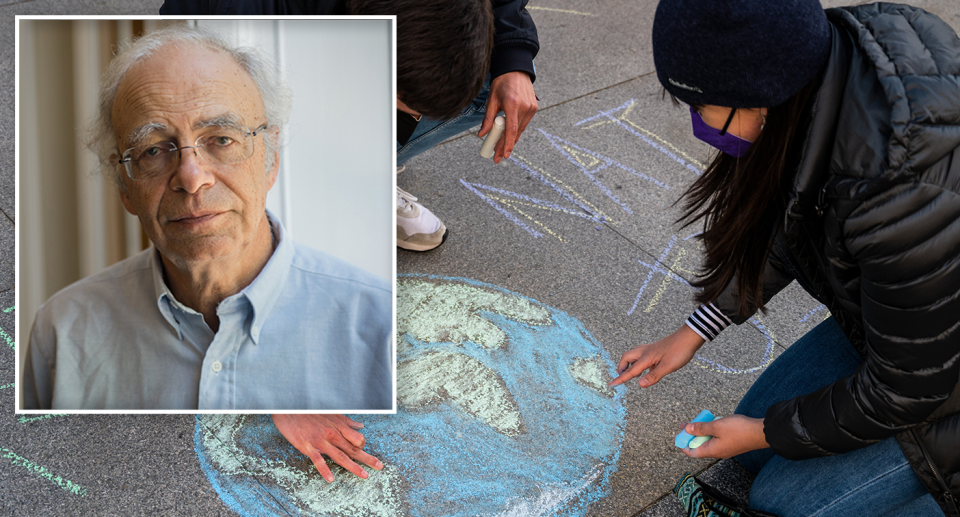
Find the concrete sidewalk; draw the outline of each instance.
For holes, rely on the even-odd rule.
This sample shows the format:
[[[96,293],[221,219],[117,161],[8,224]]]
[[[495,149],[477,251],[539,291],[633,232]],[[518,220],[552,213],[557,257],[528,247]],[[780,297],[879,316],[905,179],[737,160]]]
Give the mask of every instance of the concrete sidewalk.
[[[681,425],[706,407],[719,415],[728,414],[766,365],[828,314],[794,285],[772,303],[768,314],[725,332],[688,365],[650,389],[640,390],[635,383],[613,390],[605,387],[621,354],[636,345],[659,339],[677,328],[694,307],[689,284],[700,258],[693,230],[677,228],[675,200],[696,177],[711,151],[690,134],[688,115],[662,99],[651,56],[650,32],[656,0],[532,0],[529,7],[538,25],[542,50],[536,61],[541,108],[509,160],[500,166],[479,157],[480,139],[466,133],[408,162],[397,183],[445,220],[451,235],[440,249],[420,254],[398,250],[399,415],[362,417],[370,451],[388,466],[364,482],[336,470],[337,482],[328,486],[262,415],[82,416],[23,417],[13,414],[14,348],[0,342],[0,481],[0,515],[556,515],[679,516],[683,513],[670,491],[684,472],[694,472],[744,498],[751,479],[736,463],[688,459],[671,444]],[[161,1],[0,2],[4,26],[0,36],[0,115],[6,128],[14,127],[14,14],[155,14]],[[14,336],[14,139],[10,130],[0,132],[0,211],[0,337]],[[914,1],[960,30],[960,9],[954,0]]]

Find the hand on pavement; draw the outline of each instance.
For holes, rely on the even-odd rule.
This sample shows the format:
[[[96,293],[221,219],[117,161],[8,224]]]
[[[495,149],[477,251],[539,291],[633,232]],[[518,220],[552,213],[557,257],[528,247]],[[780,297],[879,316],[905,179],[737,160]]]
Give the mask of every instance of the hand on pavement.
[[[363,425],[343,415],[311,414],[274,414],[272,417],[275,425],[282,435],[299,451],[309,457],[320,473],[327,482],[333,482],[334,478],[323,457],[326,456],[348,471],[364,479],[368,478],[368,473],[354,461],[361,462],[377,470],[381,470],[384,466],[378,459],[362,450],[365,445],[365,438],[357,430],[362,429]]]
[[[689,362],[700,347],[704,344],[704,339],[686,325],[682,325],[677,331],[655,343],[640,345],[623,354],[618,365],[619,376],[610,382],[610,386],[618,385],[638,376],[645,370],[650,369],[639,381],[639,386],[643,388],[650,387],[668,374],[677,370]]]
[[[534,92],[530,76],[526,72],[518,71],[503,74],[492,80],[484,118],[478,136],[483,137],[493,128],[494,119],[501,110],[506,118],[506,126],[504,132],[495,148],[494,162],[499,164],[502,159],[509,158],[515,145],[538,109],[538,101]]]

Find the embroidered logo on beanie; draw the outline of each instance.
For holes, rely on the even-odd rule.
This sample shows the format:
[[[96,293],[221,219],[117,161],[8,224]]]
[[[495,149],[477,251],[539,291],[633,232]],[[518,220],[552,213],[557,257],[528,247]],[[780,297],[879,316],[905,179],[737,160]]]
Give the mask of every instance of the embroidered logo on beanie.
[[[699,93],[704,93],[703,90],[697,87],[687,85],[683,83],[676,81],[672,78],[668,78],[668,80],[672,85],[691,91]]]

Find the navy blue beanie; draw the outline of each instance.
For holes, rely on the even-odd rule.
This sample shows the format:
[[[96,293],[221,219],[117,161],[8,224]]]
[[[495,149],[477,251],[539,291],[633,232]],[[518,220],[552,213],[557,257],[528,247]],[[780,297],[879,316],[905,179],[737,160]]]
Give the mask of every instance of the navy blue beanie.
[[[658,78],[668,92],[688,104],[705,104],[741,108],[770,107],[781,104],[810,82],[828,59],[831,41],[831,31],[824,10],[817,0],[661,0],[656,10],[653,26],[653,44],[654,60]]]

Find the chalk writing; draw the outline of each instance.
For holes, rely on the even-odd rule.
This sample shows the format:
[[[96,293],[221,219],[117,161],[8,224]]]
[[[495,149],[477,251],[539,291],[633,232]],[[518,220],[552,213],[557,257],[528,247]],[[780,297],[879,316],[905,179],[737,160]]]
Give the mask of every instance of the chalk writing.
[[[598,114],[575,123],[575,127],[588,122],[601,121],[583,128],[590,129],[608,123],[612,123],[624,129],[652,147],[675,161],[698,176],[702,174],[703,164],[689,156],[671,143],[631,121],[628,116],[636,104],[636,99],[631,99],[619,107],[608,110],[600,110]],[[622,110],[623,114],[619,116],[613,115]]]
[[[533,216],[524,211],[529,208],[563,213],[572,216],[596,221],[596,218],[581,211],[568,209],[554,203],[537,199],[532,197],[477,183],[472,183],[461,179],[460,182],[469,190],[481,198],[517,225],[535,237],[544,237],[535,229],[530,227],[500,205],[506,205],[535,225],[539,227],[544,231],[562,242],[566,242],[564,238],[551,230]],[[605,223],[608,219],[602,219]]]
[[[664,263],[679,243],[677,236],[671,236],[665,248],[656,261],[652,264],[638,259],[638,263],[648,269],[649,271],[627,315],[632,315],[638,307],[642,296],[655,274],[663,275],[662,281],[643,312],[648,314],[659,302],[673,280],[690,289],[696,289],[685,279],[676,272],[683,272],[693,276],[697,273],[684,268],[681,263],[687,254],[684,248],[677,249],[676,256],[671,266],[666,267]],[[735,368],[727,366],[705,357],[699,352],[694,356],[697,366],[719,373],[730,374],[742,374],[751,373],[765,368],[772,362],[775,339],[772,332],[756,316],[747,321],[764,336],[765,340],[763,355],[756,365],[744,368]],[[687,236],[683,241],[688,241],[700,233]],[[700,248],[699,241],[696,249]]]
[[[665,279],[672,278],[684,283],[689,286],[690,284],[684,279],[672,271],[661,266],[663,262],[672,250],[677,240],[675,236],[672,236],[664,250],[657,261],[653,265],[638,259],[638,263],[646,267],[650,270],[639,291],[631,308],[626,315],[632,315],[636,308],[647,286],[652,279],[655,273],[660,273],[664,275]],[[648,312],[657,304],[654,300],[647,308],[644,312]]]
[[[800,323],[804,323],[808,321],[812,315],[818,312],[826,310],[826,305],[821,304],[810,311],[799,320]],[[830,314],[828,311],[827,314],[823,319],[829,318]]]
[[[510,156],[510,161],[518,166],[534,178],[540,181],[552,189],[573,205],[581,209],[592,217],[596,222],[612,220],[603,211],[594,205],[584,196],[579,193],[560,179],[550,174],[542,168],[534,165],[529,161],[515,153]]]
[[[63,416],[67,416],[67,414],[45,414],[43,415],[30,417],[28,416],[20,416],[18,419],[18,423],[26,423],[34,421],[43,420],[55,417]]]
[[[533,177],[559,194],[573,206],[566,207],[530,196],[461,179],[461,184],[515,224],[537,239],[549,235],[563,242],[567,241],[531,213],[531,209],[563,214],[589,220],[600,230],[603,224],[616,224],[615,221],[573,188],[558,178],[514,152],[509,160]],[[622,202],[598,176],[599,172],[609,168],[617,168],[661,188],[670,190],[667,184],[594,151],[584,148],[557,136],[538,129],[551,145],[593,183],[599,190],[625,212],[632,215],[633,211],[626,203]]]
[[[555,203],[539,200],[529,196],[461,179],[461,184],[515,224],[536,238],[551,236],[565,243],[565,238],[549,228],[529,210],[538,210],[575,216],[593,221],[597,230],[601,230],[604,224],[612,224],[613,220],[601,212],[581,194],[541,168],[534,165],[527,159],[514,153],[508,160],[561,195],[573,207],[564,207]],[[537,127],[538,132],[558,151],[583,174],[609,199],[629,215],[634,215],[634,209],[624,202],[605,183],[597,173],[607,169],[619,169],[665,190],[671,189],[668,184],[601,154],[573,143]],[[637,124],[629,118],[637,104],[636,99],[632,99],[615,108],[600,111],[595,115],[582,120],[573,125],[590,129],[606,124],[613,124],[625,130],[690,171],[698,175],[702,174],[703,164],[663,138]]]
[[[530,208],[555,212],[590,220],[595,223],[607,222],[613,225],[613,221],[586,201],[579,194],[565,186],[561,187],[562,183],[540,169],[536,169],[521,157],[515,154],[509,159],[555,190],[582,210],[569,209],[551,202],[544,201],[528,196],[490,186],[460,180],[461,184],[486,202],[503,215],[536,238],[545,236],[535,227],[565,243],[566,240],[524,210]],[[508,210],[503,205],[511,208],[536,227],[530,226]]]
[[[45,468],[36,464],[29,460],[20,456],[6,448],[0,448],[0,458],[10,460],[11,464],[15,466],[24,468],[38,477],[48,480],[62,489],[68,492],[82,497],[87,495],[87,489],[71,481],[55,475]]]
[[[11,348],[15,348],[15,343],[13,339],[0,327],[0,336]],[[15,306],[11,306],[3,310],[4,313],[9,313],[15,310]]]
[[[590,150],[582,148],[572,143],[550,134],[538,128],[539,132],[559,151],[586,176],[608,197],[629,214],[633,214],[632,210],[615,196],[605,184],[596,177],[597,173],[612,166],[618,168],[664,189],[669,189],[668,185],[645,174],[624,165],[612,159]]]
[[[66,492],[82,497],[88,494],[87,489],[76,483],[53,473],[45,467],[41,466],[30,460],[21,456],[7,448],[0,448],[0,458],[7,460],[13,467],[22,468],[35,476],[50,482]],[[49,414],[34,417],[21,416],[16,420],[20,423],[25,423],[33,421],[46,419],[61,415]],[[0,334],[10,347],[14,347],[14,341],[0,327]],[[0,390],[16,387],[14,382],[0,386]],[[4,313],[12,313],[15,309],[14,305],[3,310]]]
[[[493,188],[472,183],[467,182],[461,178],[460,182],[469,190],[483,199],[494,208],[518,226],[526,231],[535,237],[543,237],[543,234],[532,228],[519,219],[496,202],[499,199],[486,195],[478,191],[476,187],[487,189],[488,190]],[[533,220],[532,217],[522,214],[536,224],[542,227],[542,224]],[[519,195],[514,194],[515,197],[519,197]],[[503,202],[502,197],[499,201]],[[547,230],[550,234],[554,233]]]
[[[716,361],[711,360],[704,357],[699,352],[694,356],[698,362],[698,366],[718,373],[731,374],[745,374],[759,371],[767,367],[774,359],[773,355],[775,339],[772,332],[756,317],[751,317],[748,321],[751,325],[758,329],[765,338],[764,349],[763,354],[758,364],[750,367],[742,368],[734,368],[726,366]]]

